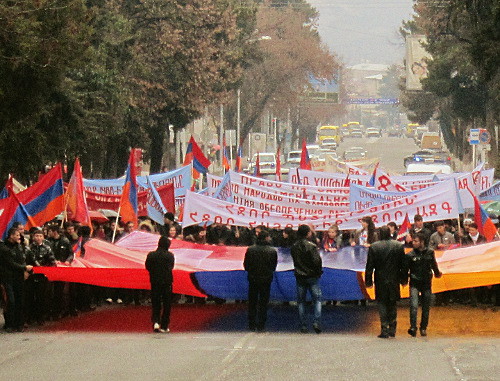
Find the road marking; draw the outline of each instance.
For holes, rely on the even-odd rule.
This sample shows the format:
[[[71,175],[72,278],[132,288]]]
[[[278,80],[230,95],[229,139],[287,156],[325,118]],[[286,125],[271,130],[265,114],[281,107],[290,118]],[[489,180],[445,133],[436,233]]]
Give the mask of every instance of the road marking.
[[[229,350],[230,352],[221,360],[220,365],[214,368],[197,379],[200,381],[205,380],[219,380],[223,375],[227,373],[229,366],[236,356],[239,351],[244,348],[245,344],[249,341],[251,337],[255,336],[255,333],[247,333],[233,345],[233,348]]]

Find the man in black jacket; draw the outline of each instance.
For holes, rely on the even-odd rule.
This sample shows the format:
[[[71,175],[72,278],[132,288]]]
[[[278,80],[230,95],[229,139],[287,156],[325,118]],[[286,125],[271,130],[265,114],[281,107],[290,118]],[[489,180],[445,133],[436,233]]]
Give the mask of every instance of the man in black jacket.
[[[253,330],[264,331],[267,317],[267,308],[269,300],[271,284],[273,279],[274,272],[277,266],[277,252],[275,248],[271,246],[271,238],[268,231],[264,230],[259,233],[255,245],[249,247],[246,252],[244,260],[244,268],[248,273],[249,288],[248,295],[249,303],[248,308],[249,330]]]
[[[424,235],[425,239],[425,246],[428,246],[430,237],[432,233],[429,229],[424,226],[423,218],[421,215],[417,214],[414,217],[414,222],[413,226],[409,229],[409,234],[407,234],[406,239],[406,247],[411,248],[412,244],[413,236],[418,233],[422,233]]]
[[[26,282],[26,303],[27,319],[28,323],[32,322],[34,318],[39,325],[43,324],[45,318],[47,313],[47,309],[49,298],[49,285],[47,277],[43,274],[37,274],[35,273],[30,275]],[[56,261],[51,248],[48,243],[44,238],[44,234],[41,229],[37,229],[32,233],[33,241],[27,253],[26,263],[35,267],[44,266],[56,266]]]
[[[310,227],[306,225],[300,225],[297,232],[298,241],[291,246],[291,253],[294,265],[294,273],[296,278],[297,292],[297,298],[301,328],[300,329],[302,333],[307,333],[307,327],[305,311],[306,295],[308,290],[311,295],[314,307],[314,315],[313,328],[317,334],[321,333],[320,321],[321,317],[321,295],[320,278],[322,274],[322,260],[316,245],[308,240],[312,235],[312,231]]]
[[[396,303],[400,296],[400,283],[405,284],[407,280],[404,279],[403,274],[404,259],[405,255],[403,245],[397,241],[391,240],[389,227],[383,225],[379,230],[380,241],[374,243],[369,247],[365,272],[365,283],[368,288],[373,287],[373,271],[375,271],[375,296],[377,301],[381,323],[381,332],[379,338],[395,337],[397,319],[397,314]]]
[[[159,240],[157,250],[149,253],[145,262],[145,266],[149,273],[151,286],[153,332],[169,332],[170,314],[171,306],[172,290],[173,276],[172,272],[175,260],[173,254],[168,250],[170,246],[170,239],[165,236],[161,236]]]
[[[476,223],[473,222],[469,224],[467,236],[466,234],[462,241],[462,246],[472,246],[487,243],[487,239],[482,235],[479,233],[478,226]]]
[[[24,287],[25,273],[32,271],[32,266],[25,263],[24,251],[21,247],[21,235],[17,228],[12,227],[8,231],[8,239],[4,242],[0,242],[0,278],[5,289],[7,297],[7,304],[4,313],[5,322],[4,329],[11,333],[13,330],[22,331],[24,326],[23,311]]]
[[[421,296],[422,314],[420,328],[421,336],[428,336],[426,331],[428,324],[431,299],[431,293],[432,273],[436,278],[440,278],[442,274],[439,270],[435,257],[434,251],[425,247],[425,236],[418,232],[413,239],[413,249],[405,258],[404,274],[407,279],[409,272],[410,282],[410,328],[407,332],[415,338],[417,330],[417,318],[419,295]]]

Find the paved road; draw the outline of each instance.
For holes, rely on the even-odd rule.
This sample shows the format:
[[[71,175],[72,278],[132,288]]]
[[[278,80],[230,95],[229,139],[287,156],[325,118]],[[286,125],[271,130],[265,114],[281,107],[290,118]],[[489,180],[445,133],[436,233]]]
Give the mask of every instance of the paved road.
[[[380,158],[381,167],[391,172],[391,171],[403,174],[405,169],[403,163],[403,158],[408,155],[418,150],[418,146],[415,144],[413,139],[404,137],[400,138],[394,137],[388,137],[384,135],[382,138],[345,138],[343,142],[339,145],[337,152],[340,158],[342,156],[343,152],[351,147],[359,146],[364,147],[367,152],[367,158],[371,158],[376,157]]]
[[[0,334],[0,380],[32,379],[49,380],[312,380],[478,380],[497,380],[500,373],[499,349],[500,339],[498,312],[486,308],[446,307],[434,308],[431,312],[431,324],[428,338],[411,338],[406,334],[408,313],[405,305],[400,308],[397,339],[376,339],[378,321],[375,305],[371,304],[366,308],[350,305],[325,308],[324,331],[321,335],[297,333],[297,307],[276,305],[272,307],[269,319],[269,331],[264,333],[249,333],[245,331],[246,305],[220,306],[174,306],[172,334],[149,334],[149,307],[110,307],[55,323],[38,330],[17,334]],[[203,327],[190,332],[188,325],[212,310],[218,310],[221,316]],[[92,326],[101,321],[98,328],[101,332],[92,331]]]

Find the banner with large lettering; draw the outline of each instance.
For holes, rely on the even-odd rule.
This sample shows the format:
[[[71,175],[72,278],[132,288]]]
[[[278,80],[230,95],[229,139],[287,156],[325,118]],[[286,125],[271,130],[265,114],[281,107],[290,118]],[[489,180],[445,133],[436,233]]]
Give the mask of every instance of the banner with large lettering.
[[[360,227],[360,219],[366,215],[371,215],[376,226],[386,224],[391,221],[401,224],[406,213],[410,215],[421,214],[426,222],[445,219],[458,218],[460,211],[460,206],[455,189],[451,192],[437,193],[431,188],[385,204],[374,206],[370,208],[358,211],[341,213],[334,215],[316,215],[308,216],[301,214],[296,214],[292,208],[278,213],[226,202],[191,192],[187,192],[183,218],[183,226],[215,222],[239,226],[252,227],[263,225],[273,228],[282,229],[289,227],[297,228],[300,224],[311,224],[317,231],[326,231],[331,224],[337,224],[340,229],[355,229]]]
[[[178,198],[182,198],[186,195],[186,190],[190,189],[191,185],[191,165],[187,165],[175,170],[163,173],[154,174],[149,176],[151,181],[157,189],[161,186],[170,183],[174,183],[175,197]],[[116,179],[84,179],[84,187],[87,192],[111,195],[121,195],[125,180],[121,178]],[[147,190],[147,176],[138,176],[137,180],[139,187],[139,192]]]
[[[451,174],[423,175],[408,176],[394,175],[390,176],[391,179],[407,189],[407,191],[413,191],[426,188],[432,186],[437,180],[444,181],[449,179],[468,178],[467,183],[471,190],[479,194],[480,191],[488,189],[493,183],[494,173],[494,169],[489,169],[478,172],[459,172]],[[342,173],[335,173],[321,172],[292,168],[289,172],[289,177],[288,179],[290,183],[299,184],[321,186],[342,186],[346,180],[346,175]],[[350,182],[356,184],[368,187],[371,176],[351,174],[349,177]]]
[[[119,206],[121,195],[107,194],[97,193],[86,191],[86,199],[89,210],[107,209],[117,211]],[[172,183],[168,183],[156,188],[158,194],[166,209],[170,212],[175,213],[174,194],[174,187]],[[138,193],[138,216],[148,216],[148,200],[149,188],[148,190],[144,190]]]
[[[292,168],[289,172],[288,182],[295,184],[312,185],[316,186],[333,187],[343,186],[345,184],[346,174],[340,173],[333,173],[312,171],[296,168]],[[427,188],[433,183],[435,179],[434,175],[421,175],[417,176],[391,176],[391,179],[401,185],[409,191],[412,191]],[[349,182],[365,186],[370,186],[371,175],[363,175],[349,174]],[[438,179],[442,180],[449,178],[445,176]]]
[[[420,191],[401,192],[397,191],[391,192],[377,190],[373,188],[363,186],[356,184],[350,184],[350,210],[354,211],[366,209],[376,205],[381,205],[385,203],[403,198]],[[438,190],[444,190],[448,191],[450,186],[454,187],[453,181],[448,185],[444,182],[440,183],[435,183],[434,187],[435,187],[439,184],[439,188],[432,188]],[[445,187],[442,187],[444,183]]]
[[[331,203],[343,203],[336,205],[341,208],[348,208],[349,196],[349,188],[345,187],[330,188],[324,187],[318,187],[286,183],[269,180],[247,175],[232,171],[228,171],[231,181],[231,187],[233,195],[243,197],[248,196],[261,197],[264,199],[270,199],[268,194],[271,194],[274,200],[275,195],[291,198],[291,202],[297,203],[297,199],[315,202],[321,202],[330,207],[335,206]],[[208,182],[209,194],[213,194],[221,183],[222,178],[214,175],[208,175]]]

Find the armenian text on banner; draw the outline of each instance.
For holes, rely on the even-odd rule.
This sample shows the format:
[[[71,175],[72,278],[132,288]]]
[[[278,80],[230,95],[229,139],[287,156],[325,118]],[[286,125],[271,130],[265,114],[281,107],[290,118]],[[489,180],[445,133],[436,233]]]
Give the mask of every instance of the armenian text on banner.
[[[352,212],[339,213],[335,215],[320,215],[306,216],[296,214],[292,208],[280,213],[267,211],[226,202],[191,192],[187,192],[183,221],[184,226],[214,222],[239,226],[252,227],[263,225],[273,228],[282,229],[289,227],[297,228],[300,224],[312,224],[316,230],[323,231],[328,229],[331,224],[337,224],[340,229],[355,229],[360,227],[360,218],[367,215],[371,215],[376,226],[380,226],[389,222],[402,223],[406,212],[410,215],[421,214],[425,221],[432,221],[459,217],[460,207],[456,191],[439,193],[431,188],[388,203],[376,206],[363,210]]]
[[[236,204],[264,210],[277,212],[293,210],[295,213],[305,215],[321,215],[328,214],[332,215],[341,212],[349,211],[349,203],[346,195],[342,195],[338,196],[330,193],[314,194],[308,194],[305,192],[292,193],[294,192],[281,191],[272,188],[258,187],[253,187],[248,185],[228,183],[231,188],[224,186],[224,179],[218,189],[228,189],[223,194],[230,194],[231,199],[217,197],[218,191],[216,190],[213,197],[222,200],[236,203]],[[226,173],[225,179],[228,175]]]
[[[481,201],[500,201],[500,180],[493,185],[487,189],[485,191],[481,192],[479,196]]]
[[[420,191],[402,192],[397,191],[393,192],[380,191],[373,188],[363,186],[356,184],[350,184],[350,210],[354,211],[366,209],[376,205],[381,205],[385,203],[403,198]],[[454,187],[453,181],[452,183],[447,185],[448,186]],[[442,183],[435,183],[438,184],[445,184],[444,182]]]
[[[107,209],[114,210],[118,210],[121,195],[96,193],[87,191],[86,196],[87,204],[90,210]],[[173,183],[168,183],[156,188],[157,191],[166,209],[170,212],[175,213],[174,196],[173,198],[174,188]],[[147,216],[148,212],[147,208],[148,204],[148,196],[149,190],[145,190],[138,193],[138,216]]]
[[[168,183],[174,183],[175,195],[176,198],[184,196],[187,189],[190,189],[191,185],[191,166],[189,165],[175,170],[163,173],[154,174],[149,176],[151,181],[155,186],[157,188]],[[121,195],[124,181],[123,179],[84,179],[84,187],[87,192],[112,195]],[[145,191],[148,188],[146,176],[138,176],[137,180],[139,187],[139,192]]]
[[[256,195],[256,191],[262,192],[264,199],[267,193],[276,194],[292,198],[301,200],[305,199],[317,202],[321,202],[330,203],[334,202],[339,203],[345,203],[349,201],[349,188],[345,187],[339,188],[318,187],[296,184],[284,183],[255,177],[230,171],[231,187],[233,194],[245,195]],[[208,182],[209,194],[212,194],[219,185],[222,178],[217,176],[209,175]],[[337,205],[341,207],[348,205]]]

